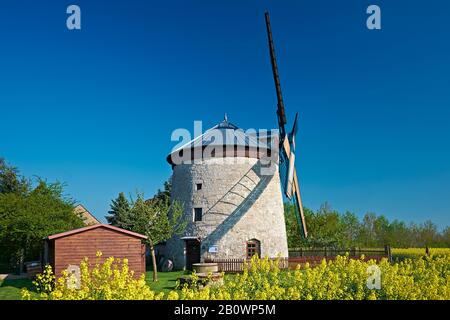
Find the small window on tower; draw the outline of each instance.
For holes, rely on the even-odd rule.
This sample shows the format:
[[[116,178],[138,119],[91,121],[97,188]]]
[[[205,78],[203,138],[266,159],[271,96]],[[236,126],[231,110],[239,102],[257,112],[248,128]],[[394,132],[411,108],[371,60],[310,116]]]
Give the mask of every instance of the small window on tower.
[[[247,241],[246,254],[248,259],[250,259],[255,255],[257,255],[259,258],[261,255],[260,247],[260,243],[257,239],[254,239]]]
[[[196,190],[201,190],[202,188],[202,183],[197,183],[196,186]]]
[[[194,208],[194,221],[202,221],[202,208]]]

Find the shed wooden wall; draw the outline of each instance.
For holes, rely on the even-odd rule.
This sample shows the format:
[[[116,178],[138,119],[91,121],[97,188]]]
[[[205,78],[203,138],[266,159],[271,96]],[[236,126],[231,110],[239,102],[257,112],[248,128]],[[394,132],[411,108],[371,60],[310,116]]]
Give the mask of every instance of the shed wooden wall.
[[[145,247],[142,243],[140,238],[130,235],[105,228],[98,228],[54,239],[54,263],[53,268],[57,276],[70,265],[79,265],[84,257],[88,257],[91,264],[94,264],[97,258],[96,255],[97,251],[101,251],[103,255],[100,261],[112,256],[116,258],[127,258],[130,270],[134,270],[136,278],[145,272]]]

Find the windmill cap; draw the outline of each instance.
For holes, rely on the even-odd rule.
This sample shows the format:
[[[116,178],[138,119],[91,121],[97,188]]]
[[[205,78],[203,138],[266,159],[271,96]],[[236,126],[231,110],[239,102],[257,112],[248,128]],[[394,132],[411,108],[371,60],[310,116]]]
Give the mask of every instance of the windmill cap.
[[[207,130],[202,134],[179,147],[174,150],[168,155],[167,160],[171,165],[175,165],[183,163],[187,161],[201,158],[239,156],[254,158],[259,158],[263,152],[267,154],[267,151],[272,149],[272,141],[275,136],[278,137],[278,130],[260,130],[262,131],[250,130],[244,131],[229,121],[226,113],[223,120],[215,126]],[[224,153],[223,147],[227,147]]]

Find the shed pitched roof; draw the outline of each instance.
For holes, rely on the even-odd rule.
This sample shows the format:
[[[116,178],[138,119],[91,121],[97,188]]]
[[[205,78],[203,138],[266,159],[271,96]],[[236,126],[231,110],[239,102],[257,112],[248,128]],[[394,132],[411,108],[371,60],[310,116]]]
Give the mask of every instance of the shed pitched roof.
[[[93,225],[64,232],[56,234],[51,235],[43,239],[46,239],[51,240],[55,239],[75,234],[91,230],[98,228],[104,228],[112,230],[132,236],[137,237],[143,239],[147,239],[147,236],[127,230],[110,225],[106,224],[95,224],[97,225]]]

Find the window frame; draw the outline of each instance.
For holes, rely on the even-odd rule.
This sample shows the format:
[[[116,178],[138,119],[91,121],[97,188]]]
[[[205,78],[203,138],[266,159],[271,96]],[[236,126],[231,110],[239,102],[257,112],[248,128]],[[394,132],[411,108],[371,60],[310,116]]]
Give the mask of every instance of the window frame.
[[[203,221],[203,208],[201,207],[194,207],[193,210],[193,222],[199,222]],[[197,216],[198,211],[196,210],[199,210],[200,216],[200,220],[197,219],[198,215]]]
[[[254,239],[247,240],[246,243],[246,259],[250,259],[255,255],[257,255],[260,259],[261,257],[261,243],[258,239],[252,238]]]

